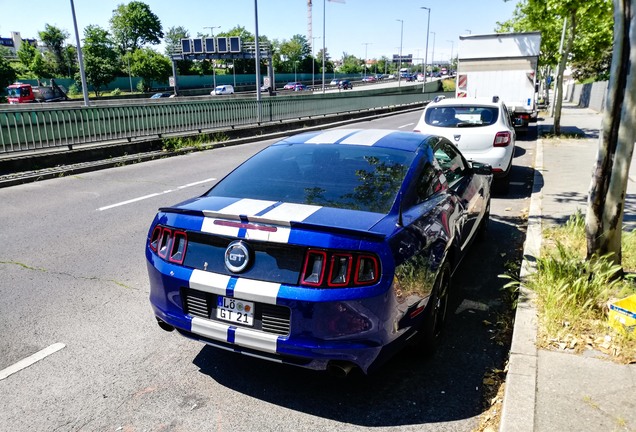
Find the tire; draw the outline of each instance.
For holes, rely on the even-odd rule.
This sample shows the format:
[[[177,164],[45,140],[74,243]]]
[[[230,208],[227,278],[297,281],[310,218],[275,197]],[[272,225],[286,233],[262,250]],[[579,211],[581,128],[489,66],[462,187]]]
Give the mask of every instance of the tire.
[[[483,218],[477,230],[476,235],[476,240],[479,241],[484,241],[486,237],[488,229],[489,220],[490,214],[490,200],[489,198],[487,205],[485,213]]]
[[[449,263],[445,261],[441,266],[437,279],[434,286],[428,303],[426,307],[423,326],[415,342],[415,350],[421,354],[430,355],[435,351],[445,324],[448,310],[449,295],[451,284],[451,268]]]

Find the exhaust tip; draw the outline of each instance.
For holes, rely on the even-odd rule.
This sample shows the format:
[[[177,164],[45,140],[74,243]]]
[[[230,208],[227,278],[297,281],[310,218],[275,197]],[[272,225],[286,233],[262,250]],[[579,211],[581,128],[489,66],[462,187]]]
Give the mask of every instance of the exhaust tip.
[[[330,361],[327,366],[327,371],[331,374],[337,377],[343,378],[347,377],[352,370],[357,367],[357,366],[352,363],[343,361]]]
[[[162,320],[158,318],[156,318],[158,324],[160,328],[164,330],[164,331],[171,332],[175,330],[174,326],[168,324]]]

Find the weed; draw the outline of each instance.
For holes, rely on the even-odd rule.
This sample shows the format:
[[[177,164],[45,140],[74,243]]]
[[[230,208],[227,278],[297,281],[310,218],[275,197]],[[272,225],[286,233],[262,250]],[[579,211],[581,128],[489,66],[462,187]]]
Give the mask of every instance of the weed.
[[[540,323],[540,345],[555,344],[561,348],[580,350],[584,345],[605,346],[609,352],[628,359],[636,354],[636,345],[632,336],[612,331],[607,325],[606,315],[608,302],[613,299],[624,297],[636,291],[632,278],[621,278],[623,268],[613,263],[611,255],[595,256],[586,261],[585,223],[583,215],[578,211],[564,225],[544,231],[544,244],[541,256],[537,261],[536,272],[532,273],[523,283],[537,294],[537,301]],[[631,266],[635,259],[634,253],[636,249],[636,234],[631,233],[624,236],[623,260]],[[586,344],[578,343],[586,340]],[[607,340],[612,342],[610,347]]]

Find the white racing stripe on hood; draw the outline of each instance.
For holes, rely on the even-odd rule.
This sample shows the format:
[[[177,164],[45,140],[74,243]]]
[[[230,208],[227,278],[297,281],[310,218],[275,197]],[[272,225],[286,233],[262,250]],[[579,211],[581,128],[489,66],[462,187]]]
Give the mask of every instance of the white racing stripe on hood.
[[[354,131],[350,129],[336,129],[334,130],[326,131],[317,135],[310,139],[306,141],[306,143],[313,144],[333,144],[337,142]]]
[[[394,132],[395,131],[389,130],[363,130],[348,137],[341,142],[341,144],[371,146],[373,145],[386,136]]]

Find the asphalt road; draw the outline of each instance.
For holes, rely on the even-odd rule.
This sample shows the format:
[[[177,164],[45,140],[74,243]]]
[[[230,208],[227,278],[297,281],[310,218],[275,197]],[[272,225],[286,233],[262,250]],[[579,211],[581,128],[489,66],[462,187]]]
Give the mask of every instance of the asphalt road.
[[[2,224],[0,231],[0,372],[46,347],[63,348],[0,381],[0,429],[14,431],[178,431],[205,430],[228,431],[353,431],[373,428],[401,431],[466,431],[475,428],[482,412],[483,378],[486,372],[503,366],[509,346],[498,343],[494,326],[505,307],[500,290],[505,281],[496,277],[520,259],[531,182],[534,139],[532,135],[518,141],[510,194],[493,198],[488,239],[476,245],[456,275],[456,308],[439,351],[431,357],[421,359],[406,351],[374,375],[341,380],[325,374],[267,362],[218,350],[158,329],[149,304],[144,247],[147,229],[157,209],[202,193],[236,165],[271,142],[265,141],[0,189]],[[408,113],[352,126],[412,130],[420,114]]]

